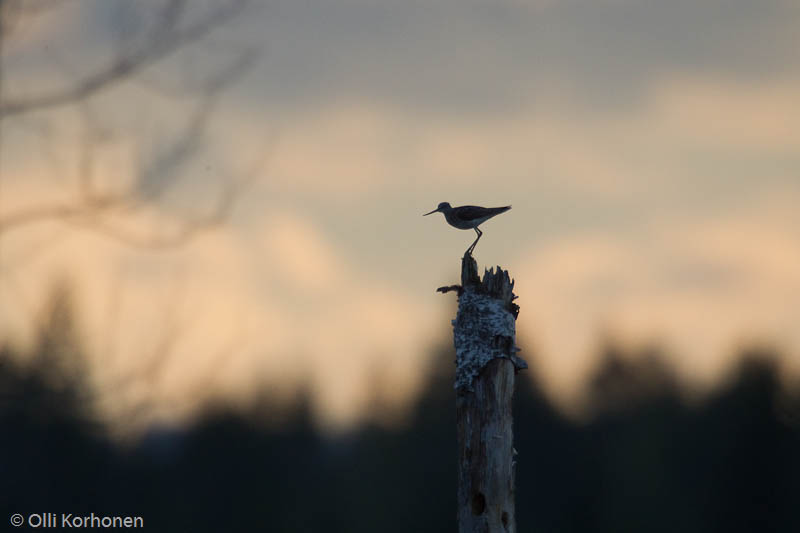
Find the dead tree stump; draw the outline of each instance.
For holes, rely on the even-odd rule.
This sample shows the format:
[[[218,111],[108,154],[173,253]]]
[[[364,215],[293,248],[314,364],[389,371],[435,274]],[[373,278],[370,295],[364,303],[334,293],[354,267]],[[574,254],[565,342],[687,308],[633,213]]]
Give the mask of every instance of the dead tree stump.
[[[515,451],[513,441],[512,399],[516,372],[527,367],[526,363],[515,354],[519,351],[515,344],[515,321],[520,308],[512,301],[517,298],[512,292],[514,284],[508,273],[500,268],[485,271],[483,281],[478,277],[476,261],[467,253],[462,259],[461,286],[440,287],[441,292],[458,291],[459,301],[457,317],[453,322],[456,353],[457,434],[458,438],[458,533],[516,533],[514,490]]]

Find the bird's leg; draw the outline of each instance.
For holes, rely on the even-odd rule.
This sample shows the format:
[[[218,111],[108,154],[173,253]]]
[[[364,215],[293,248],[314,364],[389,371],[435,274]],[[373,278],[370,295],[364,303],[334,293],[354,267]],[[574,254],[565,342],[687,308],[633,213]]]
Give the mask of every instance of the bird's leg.
[[[481,237],[482,236],[482,232],[476,227],[477,228],[474,228],[478,235],[476,239],[468,249],[467,252],[470,256],[472,253],[477,243]]]

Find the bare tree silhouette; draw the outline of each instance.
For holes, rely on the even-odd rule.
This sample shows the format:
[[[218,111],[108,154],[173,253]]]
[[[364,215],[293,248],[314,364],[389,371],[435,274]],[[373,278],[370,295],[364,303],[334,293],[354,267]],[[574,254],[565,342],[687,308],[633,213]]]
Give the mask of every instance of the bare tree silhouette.
[[[185,0],[163,0],[154,11],[150,2],[145,6],[134,5],[142,20],[127,38],[118,40],[111,61],[93,71],[77,75],[66,83],[32,92],[27,91],[16,94],[7,89],[4,77],[4,53],[16,30],[24,21],[52,15],[54,10],[67,10],[75,7],[77,0],[0,0],[0,155],[3,147],[2,127],[10,122],[29,115],[54,112],[64,108],[76,109],[84,134],[78,143],[75,193],[68,202],[35,204],[10,213],[0,213],[0,239],[7,232],[41,221],[54,220],[91,230],[132,246],[150,249],[172,248],[186,242],[198,233],[220,224],[228,217],[235,201],[255,177],[257,168],[243,176],[221,178],[216,200],[211,208],[197,214],[172,219],[168,229],[134,230],[118,221],[132,219],[152,207],[181,181],[183,167],[196,156],[222,92],[242,77],[254,63],[258,52],[250,48],[235,50],[229,59],[200,81],[171,94],[160,91],[161,96],[194,102],[182,128],[173,138],[167,140],[150,158],[138,165],[133,182],[125,187],[99,187],[95,167],[96,152],[107,134],[106,128],[92,111],[93,100],[101,94],[127,82],[140,81],[142,72],[149,67],[166,62],[179,50],[199,42],[242,13],[249,4],[249,0],[226,0],[209,4],[200,9]]]

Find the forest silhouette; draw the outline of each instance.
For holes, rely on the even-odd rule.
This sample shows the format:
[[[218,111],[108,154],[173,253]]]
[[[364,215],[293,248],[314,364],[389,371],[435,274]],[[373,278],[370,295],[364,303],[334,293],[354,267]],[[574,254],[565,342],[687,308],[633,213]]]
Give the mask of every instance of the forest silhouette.
[[[452,348],[438,349],[428,382],[403,425],[379,424],[379,415],[345,435],[329,436],[316,429],[306,394],[288,411],[263,398],[247,411],[211,405],[189,428],[151,430],[134,443],[120,446],[94,412],[91,387],[84,378],[83,354],[65,296],[55,302],[30,353],[17,353],[8,343],[0,347],[0,512],[4,529],[11,514],[56,512],[142,516],[149,531],[392,532],[456,531],[455,401]],[[755,349],[744,355],[733,379],[697,404],[687,405],[682,399],[681,386],[655,349],[634,358],[609,345],[588,390],[591,414],[581,423],[565,417],[547,399],[532,379],[519,379],[514,408],[517,461],[517,523],[520,532],[800,532],[800,390],[785,390],[779,383],[775,354]]]

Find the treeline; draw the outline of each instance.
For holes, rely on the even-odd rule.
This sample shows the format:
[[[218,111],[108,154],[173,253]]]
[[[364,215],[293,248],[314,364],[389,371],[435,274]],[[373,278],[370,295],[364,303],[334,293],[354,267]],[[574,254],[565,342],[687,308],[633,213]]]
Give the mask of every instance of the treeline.
[[[0,517],[6,525],[12,513],[61,513],[141,516],[149,531],[436,532],[455,531],[455,430],[452,353],[445,349],[435,357],[441,362],[403,427],[368,424],[345,436],[326,438],[315,429],[306,401],[301,401],[276,424],[268,401],[245,413],[216,407],[186,430],[154,430],[133,446],[118,447],[92,413],[91,391],[82,378],[79,349],[67,316],[52,320],[24,366],[8,346],[0,349]],[[515,406],[517,465],[517,521],[520,532],[800,532],[800,391],[782,390],[770,353],[747,354],[731,382],[697,405],[687,406],[680,398],[680,387],[656,353],[629,359],[610,347],[589,391],[593,415],[580,424],[561,416],[529,379],[520,379]]]

